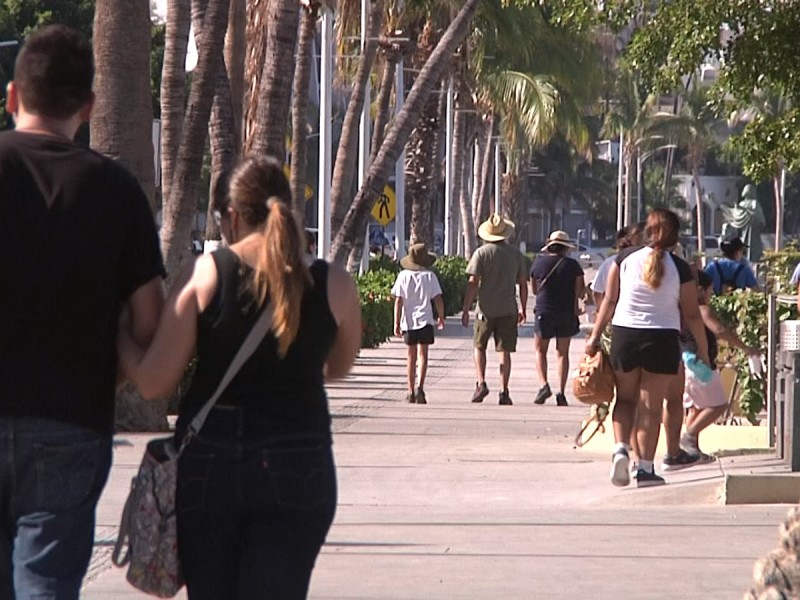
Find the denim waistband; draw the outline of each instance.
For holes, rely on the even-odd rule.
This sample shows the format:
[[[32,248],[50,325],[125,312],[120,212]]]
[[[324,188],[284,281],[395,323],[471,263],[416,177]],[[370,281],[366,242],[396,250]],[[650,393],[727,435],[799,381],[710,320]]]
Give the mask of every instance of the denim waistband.
[[[210,444],[235,442],[247,444],[276,445],[302,445],[309,442],[327,444],[331,443],[331,431],[318,431],[305,426],[301,423],[281,419],[242,407],[215,406],[210,412],[196,439]],[[176,435],[179,441],[183,438],[194,414],[180,416],[176,428]]]

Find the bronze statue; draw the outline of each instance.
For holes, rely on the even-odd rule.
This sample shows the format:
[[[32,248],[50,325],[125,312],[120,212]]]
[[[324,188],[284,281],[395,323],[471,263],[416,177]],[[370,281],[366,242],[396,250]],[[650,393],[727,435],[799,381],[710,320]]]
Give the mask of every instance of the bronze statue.
[[[735,207],[720,206],[726,222],[722,230],[722,240],[738,237],[748,246],[745,250],[745,257],[752,262],[760,260],[763,250],[761,239],[761,234],[766,222],[763,210],[758,202],[755,185],[748,184],[742,189],[741,199]]]

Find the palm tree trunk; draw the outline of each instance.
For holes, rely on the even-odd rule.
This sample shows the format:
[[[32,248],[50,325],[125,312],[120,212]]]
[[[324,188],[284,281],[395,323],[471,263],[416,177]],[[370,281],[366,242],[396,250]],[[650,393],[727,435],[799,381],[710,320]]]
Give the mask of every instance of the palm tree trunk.
[[[247,50],[246,35],[246,0],[231,0],[228,26],[225,42],[225,63],[228,76],[233,116],[237,155],[241,148],[243,139],[242,130],[244,87],[244,76],[245,58]]]
[[[376,116],[373,128],[371,144],[370,161],[374,160],[377,154],[384,137],[386,128],[390,120],[390,104],[391,96],[394,85],[395,73],[398,62],[397,54],[390,50],[384,51],[384,61],[379,93],[377,100],[377,107]]]
[[[318,4],[311,3],[302,9],[292,98],[292,127],[291,172],[290,180],[293,206],[294,211],[301,222],[305,223],[305,197],[307,158],[308,110],[308,98],[312,66],[314,59],[312,52],[318,13]]]
[[[188,260],[192,229],[196,214],[199,186],[207,129],[223,52],[224,40],[228,17],[229,0],[208,0],[198,52],[198,64],[193,75],[187,111],[182,129],[170,194],[164,202],[161,242],[169,279],[174,278]]]
[[[136,177],[154,209],[154,174],[151,136],[153,116],[150,87],[150,50],[151,38],[148,2],[137,0],[125,4],[124,8],[115,8],[115,2],[101,1],[96,3],[95,22],[100,24],[101,31],[96,29],[94,47],[96,66],[95,85],[97,93],[91,120],[91,144],[93,148],[126,166]]]
[[[268,18],[267,11],[271,0],[246,0],[246,16],[245,37],[247,46],[244,66],[243,111],[242,127],[243,147],[244,152],[251,146],[256,127],[258,104],[266,52],[268,24]]]
[[[294,57],[298,34],[300,3],[295,0],[270,0],[267,9],[267,17],[266,52],[261,76],[254,134],[248,140],[249,146],[248,151],[269,155],[284,161],[286,153],[286,138],[288,126],[293,77]]]
[[[478,185],[473,195],[473,204],[475,212],[475,222],[480,223],[486,220],[489,216],[489,182],[492,175],[494,163],[494,156],[492,139],[496,134],[496,128],[497,120],[493,112],[488,120],[483,122],[485,129],[478,134],[479,150],[482,154],[480,161],[481,169],[478,175]]]
[[[209,199],[221,175],[232,168],[236,158],[238,147],[236,140],[235,126],[229,80],[223,57],[218,58],[219,67],[216,79],[215,92],[208,129],[211,163]],[[205,0],[192,0],[192,23],[194,30],[195,39],[199,43],[202,37],[206,5]],[[219,239],[220,231],[213,216],[213,204],[209,200],[206,216],[205,239],[210,240]]]
[[[514,237],[508,241],[515,243],[519,240],[524,226],[525,218],[524,212],[523,177],[521,173],[521,165],[518,161],[513,167],[509,166],[502,177],[502,189],[501,194],[503,210],[506,215],[515,223],[516,227]]]
[[[154,197],[154,174],[151,135],[153,118],[150,85],[150,61],[151,27],[148,0],[132,0],[122,3],[111,0],[98,0],[95,5],[94,27],[95,81],[96,98],[91,121],[91,145],[96,151],[111,157],[127,167],[137,178],[152,204]],[[119,391],[116,400],[116,422],[119,428],[136,431],[162,431],[167,429],[167,401],[143,401],[133,386],[128,385]]]
[[[191,0],[168,0],[164,56],[160,94],[161,110],[161,187],[162,201],[166,201],[169,197],[184,117],[186,78],[185,65],[191,21]]]
[[[411,131],[434,87],[440,79],[453,53],[470,32],[472,19],[480,0],[466,0],[456,17],[451,22],[435,49],[416,79],[401,111],[388,132],[376,159],[371,165],[364,184],[357,194],[346,215],[342,226],[337,232],[332,244],[330,258],[340,263],[345,261],[359,232],[364,230],[370,209],[381,192],[388,178],[389,171],[394,165]]]
[[[334,234],[339,230],[350,203],[350,195],[356,171],[359,125],[364,105],[366,88],[377,52],[378,46],[377,38],[380,32],[384,15],[384,0],[374,0],[370,9],[366,40],[358,68],[350,99],[343,123],[331,181],[331,215],[332,221],[331,230]]]
[[[422,114],[409,138],[407,157],[405,168],[407,176],[406,185],[407,197],[411,198],[411,215],[410,238],[417,242],[433,243],[433,220],[432,210],[434,201],[439,195],[438,187],[439,177],[439,156],[437,145],[437,136],[441,129],[441,122],[439,112],[440,99],[432,93],[424,107]]]
[[[410,239],[414,242],[425,242],[432,245],[434,241],[434,227],[433,208],[439,197],[440,172],[439,163],[443,148],[442,124],[445,119],[446,97],[443,93],[437,99],[433,94],[426,102],[421,115],[411,133],[406,148],[405,169],[407,197],[411,199]],[[410,56],[410,67],[416,71],[420,70],[431,55],[439,38],[439,32],[432,21],[428,19],[423,26],[418,38],[415,52]]]
[[[236,130],[233,104],[231,98],[230,82],[226,71],[221,64],[217,77],[216,88],[208,129],[211,160],[210,191],[214,190],[221,175],[232,170],[235,163],[239,147]],[[212,213],[213,205],[210,192],[206,223],[205,239],[212,240],[220,238],[220,231]]]

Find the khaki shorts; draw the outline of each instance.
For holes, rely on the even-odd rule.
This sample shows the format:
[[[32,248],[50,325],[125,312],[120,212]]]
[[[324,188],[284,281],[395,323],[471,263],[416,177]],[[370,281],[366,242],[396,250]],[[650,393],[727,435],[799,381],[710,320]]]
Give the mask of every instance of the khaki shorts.
[[[518,331],[517,315],[497,317],[491,318],[479,313],[476,317],[474,328],[474,347],[481,350],[486,350],[488,344],[489,338],[493,336],[495,341],[495,348],[497,352],[515,352],[517,343]]]

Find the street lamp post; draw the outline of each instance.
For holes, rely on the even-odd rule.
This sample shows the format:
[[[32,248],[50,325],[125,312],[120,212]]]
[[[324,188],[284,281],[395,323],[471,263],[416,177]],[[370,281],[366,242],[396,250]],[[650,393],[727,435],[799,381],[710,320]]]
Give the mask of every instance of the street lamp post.
[[[330,8],[322,8],[320,73],[319,154],[318,207],[318,257],[324,259],[328,256],[331,244],[331,207],[330,203],[332,155],[331,143],[332,131],[331,125],[332,113],[333,40],[333,25],[334,17]]]
[[[453,220],[453,193],[452,195],[453,184],[452,140],[454,124],[454,99],[453,80],[451,76],[447,90],[445,148],[446,146],[445,164],[445,189],[444,212],[444,255],[450,255],[454,253],[453,245],[455,224]]]

